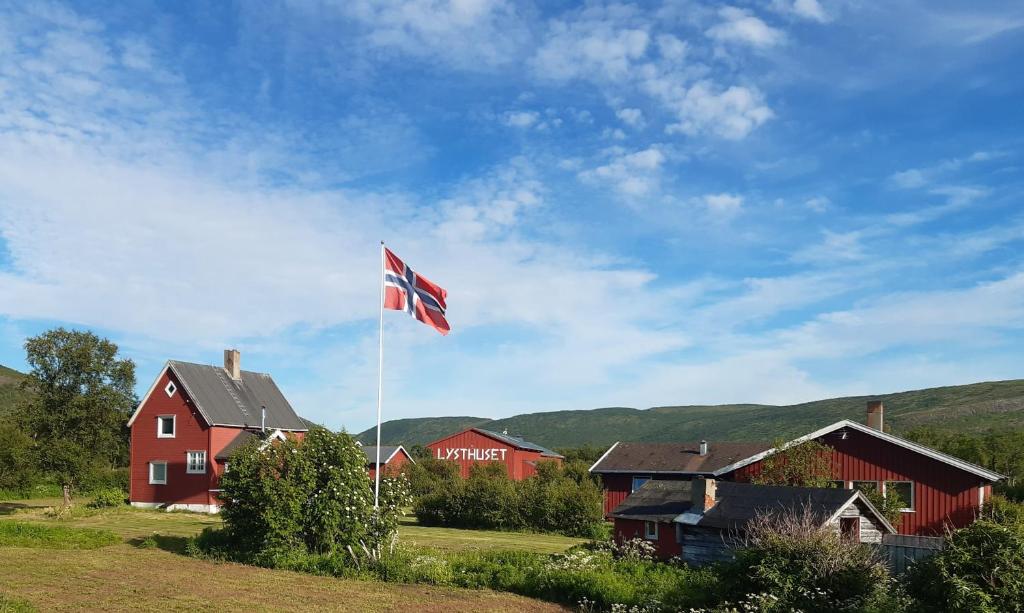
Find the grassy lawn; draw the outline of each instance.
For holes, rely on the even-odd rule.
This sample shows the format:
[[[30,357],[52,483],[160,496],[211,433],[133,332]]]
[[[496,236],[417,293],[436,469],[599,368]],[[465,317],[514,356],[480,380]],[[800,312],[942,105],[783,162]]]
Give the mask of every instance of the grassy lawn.
[[[0,596],[29,603],[39,610],[178,610],[269,611],[273,610],[430,611],[472,610],[489,611],[561,611],[559,606],[502,593],[346,580],[193,559],[172,552],[183,548],[186,537],[199,533],[204,527],[221,525],[219,517],[197,514],[129,509],[85,511],[84,500],[77,500],[79,514],[59,521],[46,516],[46,508],[58,505],[61,501],[46,499],[0,502],[0,522],[109,530],[126,542],[90,550],[48,549],[0,546]],[[420,527],[410,518],[400,528],[401,539],[409,543],[443,549],[513,549],[546,552],[560,552],[583,540],[557,536]],[[157,549],[141,547],[142,540],[156,534]]]

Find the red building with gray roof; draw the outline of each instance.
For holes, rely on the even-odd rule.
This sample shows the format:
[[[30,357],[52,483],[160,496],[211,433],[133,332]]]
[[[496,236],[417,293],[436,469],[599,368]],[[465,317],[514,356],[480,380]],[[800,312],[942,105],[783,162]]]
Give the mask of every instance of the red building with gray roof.
[[[434,459],[452,461],[459,464],[462,477],[468,477],[472,465],[487,463],[504,463],[510,478],[520,480],[535,474],[537,464],[542,461],[550,461],[562,464],[563,456],[549,449],[504,432],[500,433],[474,427],[445,437],[427,445]]]
[[[231,453],[253,439],[269,442],[291,436],[302,438],[308,430],[308,424],[298,416],[270,375],[240,370],[240,353],[236,350],[225,350],[223,367],[168,360],[127,424],[130,429],[130,501],[133,506],[213,512],[220,510],[218,479],[228,465]]]

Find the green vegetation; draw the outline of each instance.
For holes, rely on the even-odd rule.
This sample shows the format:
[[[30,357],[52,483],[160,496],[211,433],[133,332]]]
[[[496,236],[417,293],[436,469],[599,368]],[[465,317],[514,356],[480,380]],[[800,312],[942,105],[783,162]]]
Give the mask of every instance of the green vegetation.
[[[920,427],[907,433],[907,438],[957,457],[998,472],[1009,477],[1008,481],[1000,484],[996,487],[1010,498],[1019,501],[1024,499],[1024,428],[1013,429],[1002,427],[979,433],[960,433],[948,431],[934,427]]]
[[[949,432],[980,432],[997,425],[1001,428],[1024,428],[1024,379],[944,387],[882,395],[838,398],[786,406],[757,405],[677,406],[659,407],[643,410],[631,408],[608,408],[527,414],[496,420],[477,418],[427,418],[399,420],[383,424],[382,439],[385,444],[425,444],[466,427],[486,423],[486,429],[505,430],[551,448],[580,446],[587,444],[606,447],[617,440],[658,442],[706,440],[769,440],[779,437],[788,440],[842,419],[864,421],[866,400],[883,400],[886,407],[886,424],[897,435],[925,425],[933,425]],[[374,429],[357,435],[362,442],[371,441]]]
[[[801,444],[788,447],[767,457],[762,463],[762,470],[752,480],[755,484],[801,487],[832,487],[831,464],[832,447],[816,441],[808,441]],[[778,438],[772,446],[777,449],[784,447],[785,442]]]
[[[571,472],[552,462],[542,462],[537,464],[537,475],[517,482],[508,477],[505,466],[499,463],[474,465],[467,480],[459,479],[454,471],[444,474],[425,489],[419,478],[414,491],[424,492],[416,500],[414,508],[417,517],[422,525],[507,530],[527,530],[558,533],[569,536],[597,537],[602,534],[604,527],[601,490],[585,473]]]
[[[1,521],[0,526],[0,547],[17,547],[59,549],[94,549],[117,543],[122,540],[117,535],[110,531],[50,524],[50,525],[12,521]]]
[[[0,613],[33,613],[37,610],[31,604],[24,600],[10,597],[0,593]]]

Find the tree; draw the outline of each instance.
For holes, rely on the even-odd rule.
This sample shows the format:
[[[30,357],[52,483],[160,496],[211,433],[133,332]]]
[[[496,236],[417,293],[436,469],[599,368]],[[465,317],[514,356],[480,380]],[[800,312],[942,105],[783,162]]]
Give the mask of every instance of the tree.
[[[32,439],[13,424],[0,420],[0,489],[20,490],[29,486],[33,480],[36,463]]]
[[[24,430],[35,441],[41,469],[59,479],[66,489],[66,499],[90,470],[122,466],[127,462],[128,434],[125,423],[136,404],[134,363],[129,359],[119,358],[117,345],[92,333],[58,328],[28,339],[24,344],[31,369],[21,386],[32,393],[20,410],[18,417]]]
[[[763,460],[761,472],[752,479],[753,483],[764,485],[777,485],[807,487],[832,487],[831,456],[833,449],[829,446],[815,440],[811,440],[799,444],[787,447],[780,440],[774,444],[774,448],[782,450],[768,456]]]

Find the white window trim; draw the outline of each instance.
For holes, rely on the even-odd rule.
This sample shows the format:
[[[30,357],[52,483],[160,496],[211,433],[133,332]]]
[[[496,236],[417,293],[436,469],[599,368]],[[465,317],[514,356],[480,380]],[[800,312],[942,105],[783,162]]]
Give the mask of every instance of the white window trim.
[[[172,397],[178,389],[173,381],[169,381],[167,385],[164,390],[168,397]]]
[[[644,538],[647,540],[658,540],[658,535],[659,529],[658,522],[650,521],[644,521]],[[648,531],[648,526],[653,526],[654,529],[652,533]]]
[[[186,474],[206,474],[207,471],[206,466],[206,450],[190,450],[186,452]],[[191,455],[193,454],[202,454],[202,460],[203,462],[201,470],[195,470],[192,468]]]
[[[149,484],[154,485],[167,485],[167,462],[160,460],[149,461]],[[153,467],[158,464],[163,465],[164,467],[164,479],[161,481],[155,480],[153,472]]]
[[[645,483],[651,480],[651,475],[634,475],[631,479],[631,488],[630,493],[632,493],[639,489],[636,485],[636,479],[645,479]]]
[[[176,415],[159,415],[157,418],[157,438],[175,438],[176,434]],[[162,427],[162,420],[166,418],[170,418],[172,422],[172,434],[164,434]]]
[[[900,511],[906,513],[910,513],[915,512],[915,482],[910,480],[886,480],[881,482],[883,497],[887,495],[887,488],[889,483],[909,483],[911,494],[909,502],[909,507],[901,508]]]

